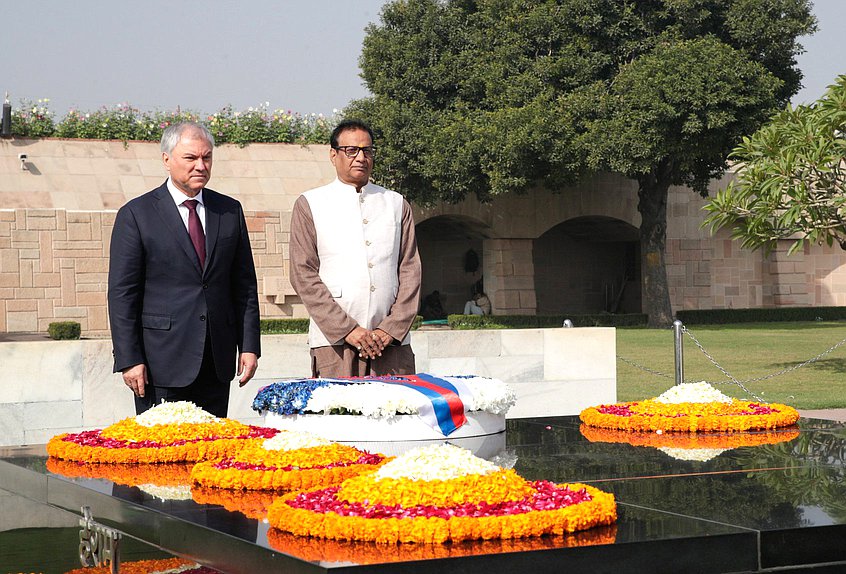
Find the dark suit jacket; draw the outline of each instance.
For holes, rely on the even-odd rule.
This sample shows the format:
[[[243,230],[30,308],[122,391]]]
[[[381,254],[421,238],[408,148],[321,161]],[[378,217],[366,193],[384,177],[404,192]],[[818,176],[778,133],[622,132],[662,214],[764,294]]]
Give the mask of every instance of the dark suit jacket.
[[[108,300],[116,372],[140,363],[146,363],[149,384],[165,387],[181,387],[190,384],[199,372],[203,357],[206,332],[210,335],[217,376],[222,381],[230,381],[235,375],[238,351],[260,354],[259,319],[256,276],[244,214],[239,201],[204,188],[206,252],[206,266],[202,269],[186,228],[167,188],[163,185],[129,202],[117,212],[111,241]]]

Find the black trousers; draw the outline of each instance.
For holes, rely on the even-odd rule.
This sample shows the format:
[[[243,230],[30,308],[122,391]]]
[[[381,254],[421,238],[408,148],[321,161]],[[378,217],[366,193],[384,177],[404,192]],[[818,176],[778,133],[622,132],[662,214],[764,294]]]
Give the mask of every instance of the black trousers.
[[[228,412],[229,393],[230,381],[219,381],[216,373],[213,355],[210,343],[210,336],[207,331],[203,358],[200,370],[195,380],[186,387],[166,387],[146,385],[144,397],[135,396],[136,415],[145,411],[162,402],[191,401],[204,410],[218,417],[226,417]]]

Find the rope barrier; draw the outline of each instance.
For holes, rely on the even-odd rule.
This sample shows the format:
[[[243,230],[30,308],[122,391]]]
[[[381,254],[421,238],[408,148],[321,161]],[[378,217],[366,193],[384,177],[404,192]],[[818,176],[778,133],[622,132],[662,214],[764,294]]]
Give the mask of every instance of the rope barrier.
[[[729,379],[722,381],[707,381],[711,384],[719,385],[732,384],[737,386],[750,396],[761,402],[766,402],[749,390],[745,385],[751,383],[768,380],[797,370],[808,365],[812,364],[846,344],[846,338],[840,341],[821,353],[798,364],[767,375],[748,379],[740,382],[723,368],[686,327],[682,326],[681,329],[710,362]],[[637,363],[624,357],[617,355],[618,360],[632,367],[662,378],[674,379],[673,376]],[[688,380],[684,382],[692,382]]]

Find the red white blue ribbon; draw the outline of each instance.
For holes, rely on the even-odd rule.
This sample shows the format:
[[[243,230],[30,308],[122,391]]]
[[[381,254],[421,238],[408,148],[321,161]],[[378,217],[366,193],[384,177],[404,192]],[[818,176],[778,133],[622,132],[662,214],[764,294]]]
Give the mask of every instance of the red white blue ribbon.
[[[438,430],[446,437],[466,423],[465,404],[460,395],[470,397],[468,389],[461,383],[456,380],[450,381],[424,373],[412,375],[400,375],[365,377],[351,379],[357,382],[370,382],[399,385],[415,390],[420,394],[421,399],[417,406],[419,416],[434,429]]]

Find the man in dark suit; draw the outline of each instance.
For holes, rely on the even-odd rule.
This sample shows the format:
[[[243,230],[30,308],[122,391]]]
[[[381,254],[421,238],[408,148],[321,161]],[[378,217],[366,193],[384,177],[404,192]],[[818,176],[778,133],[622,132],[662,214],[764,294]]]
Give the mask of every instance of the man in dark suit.
[[[108,297],[115,372],[121,372],[125,383],[134,393],[137,414],[163,401],[189,400],[216,416],[227,416],[230,380],[238,373],[241,387],[249,381],[256,371],[260,348],[259,321],[256,275],[243,210],[239,202],[205,187],[211,174],[214,139],[203,125],[187,122],[170,126],[164,131],[161,143],[162,161],[170,176],[163,185],[125,204],[116,215],[111,244]]]

